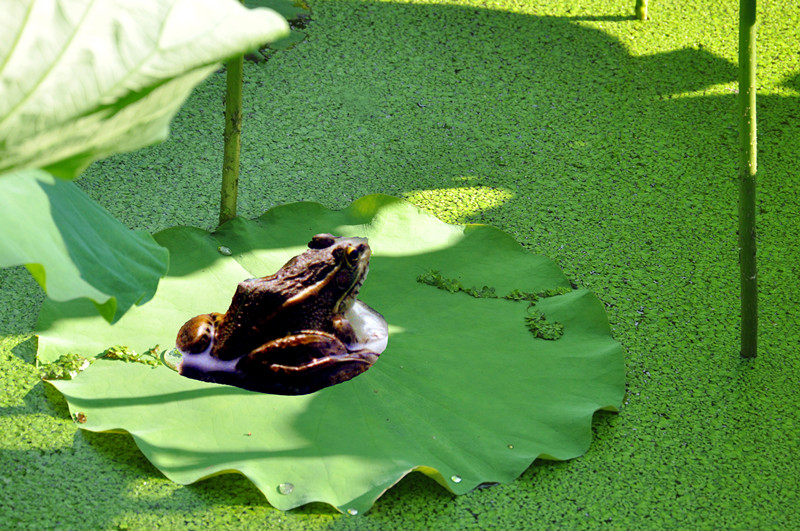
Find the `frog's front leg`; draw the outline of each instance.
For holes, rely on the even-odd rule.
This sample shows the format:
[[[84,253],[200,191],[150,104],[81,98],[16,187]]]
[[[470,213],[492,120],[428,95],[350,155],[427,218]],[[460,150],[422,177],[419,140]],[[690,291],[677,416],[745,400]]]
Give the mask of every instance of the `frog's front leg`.
[[[344,342],[334,335],[319,331],[305,331],[270,341],[246,355],[236,365],[237,372],[242,375],[244,388],[263,392],[279,394],[306,394],[350,379],[367,370],[379,358],[377,353],[366,350],[349,351]]]
[[[336,336],[348,346],[354,345],[358,343],[358,338],[354,328],[349,319],[348,319],[343,315],[334,315],[331,321]]]

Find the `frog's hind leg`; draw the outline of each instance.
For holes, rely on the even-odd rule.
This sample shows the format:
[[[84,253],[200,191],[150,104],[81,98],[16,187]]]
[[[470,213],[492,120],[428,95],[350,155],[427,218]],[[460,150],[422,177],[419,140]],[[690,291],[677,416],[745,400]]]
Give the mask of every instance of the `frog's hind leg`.
[[[271,341],[246,355],[237,364],[237,370],[243,377],[244,388],[275,394],[306,394],[350,379],[366,371],[377,359],[378,355],[365,350],[350,352],[338,338],[330,334],[316,331],[297,334]]]

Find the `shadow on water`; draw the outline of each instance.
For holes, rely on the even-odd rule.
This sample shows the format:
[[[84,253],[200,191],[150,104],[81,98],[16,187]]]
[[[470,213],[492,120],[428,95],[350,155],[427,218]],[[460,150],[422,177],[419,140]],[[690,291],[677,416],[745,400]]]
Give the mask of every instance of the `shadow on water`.
[[[586,181],[597,187],[598,198],[613,194],[615,178],[652,179],[666,169],[674,176],[684,156],[695,156],[697,129],[720,131],[704,150],[728,151],[733,138],[725,126],[735,125],[732,114],[719,105],[704,103],[698,108],[682,110],[685,104],[672,99],[673,95],[735,80],[734,66],[699,47],[640,57],[630,56],[622,44],[601,31],[581,26],[574,19],[527,16],[498,11],[447,6],[357,3],[346,17],[351,24],[367,24],[363,40],[340,42],[341,34],[329,27],[315,35],[320,44],[297,50],[303,61],[314,65],[313,72],[292,81],[293,91],[282,96],[272,86],[282,87],[281,70],[249,71],[255,117],[269,107],[286,108],[301,95],[303,105],[294,105],[291,120],[271,122],[267,134],[262,130],[245,140],[245,166],[252,177],[242,188],[256,197],[315,197],[334,207],[341,196],[351,199],[373,190],[397,195],[470,186],[500,187],[514,195],[489,220],[503,224],[516,211],[528,211],[534,218],[581,195]],[[482,208],[466,221],[486,220]],[[330,190],[314,191],[322,181]],[[336,60],[320,61],[321,54]]]

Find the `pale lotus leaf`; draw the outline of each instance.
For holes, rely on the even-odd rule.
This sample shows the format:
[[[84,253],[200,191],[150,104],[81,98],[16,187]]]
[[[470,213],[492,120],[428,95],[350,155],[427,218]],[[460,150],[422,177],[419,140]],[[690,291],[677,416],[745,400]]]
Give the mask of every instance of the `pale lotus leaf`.
[[[523,323],[529,303],[450,292],[416,281],[425,271],[436,270],[469,286],[491,286],[501,295],[516,290],[538,292],[569,287],[569,282],[551,260],[527,252],[507,234],[488,226],[446,224],[403,200],[375,194],[358,200],[345,210],[333,211],[314,203],[297,203],[272,209],[256,220],[233,219],[214,234],[191,228],[173,228],[154,235],[171,253],[170,270],[150,303],[133,309],[113,326],[92,315],[84,301],[44,303],[38,327],[40,363],[52,362],[67,352],[93,357],[112,345],[126,345],[142,353],[153,346],[172,347],[180,324],[195,314],[226,310],[238,281],[274,272],[316,233],[367,237],[373,250],[370,271],[359,298],[383,314],[390,326],[389,345],[371,369],[351,380],[304,396],[267,395],[185,378],[165,366],[98,360],[73,380],[51,381],[64,395],[82,430],[129,432],[147,458],[169,478],[184,485],[219,473],[237,471],[249,478],[276,508],[284,510],[319,500],[351,514],[366,512],[381,494],[414,469],[424,472],[458,495],[483,483],[513,481],[537,458],[566,460],[582,455],[590,445],[592,415],[600,409],[617,410],[624,392],[624,366],[621,346],[613,340],[601,302],[582,288],[537,300],[536,309],[564,326],[564,335],[554,342],[535,338]],[[231,250],[230,257],[218,251],[221,246]]]
[[[0,267],[24,264],[53,299],[62,300],[84,297],[92,299],[103,317],[112,322],[133,305],[150,299],[167,267],[167,252],[154,243],[150,235],[129,231],[80,190],[49,177],[74,178],[94,160],[115,153],[132,150],[166,138],[170,120],[196,84],[203,80],[224,59],[280,37],[288,31],[287,23],[276,12],[267,9],[247,10],[234,0],[144,0],[131,3],[123,0],[13,0],[3,3],[0,24],[0,219],[3,231],[0,241]]]
[[[216,68],[219,62],[289,33],[286,21],[271,9],[247,10],[234,0],[105,0],[99,3],[85,0],[13,0],[4,3],[0,24],[0,176],[15,169],[42,168],[61,178],[74,178],[94,160],[115,153],[133,150],[166,139],[170,120],[194,87]]]

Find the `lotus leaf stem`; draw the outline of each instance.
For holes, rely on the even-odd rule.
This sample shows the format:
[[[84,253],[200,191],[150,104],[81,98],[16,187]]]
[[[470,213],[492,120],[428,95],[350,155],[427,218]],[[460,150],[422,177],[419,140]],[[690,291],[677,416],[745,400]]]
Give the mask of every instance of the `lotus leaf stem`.
[[[739,176],[739,232],[738,236],[739,250],[741,297],[741,357],[752,358],[757,354],[758,310],[758,295],[756,257],[756,230],[755,207],[757,163],[756,112],[756,0],[740,0],[739,35],[739,89],[738,100],[740,153]]]
[[[227,81],[225,109],[224,149],[219,223],[222,224],[236,216],[240,159],[242,110],[243,60],[243,55],[239,55],[227,62]]]
[[[649,16],[648,15],[648,0],[636,0],[635,7],[635,15],[638,20],[648,20]]]

